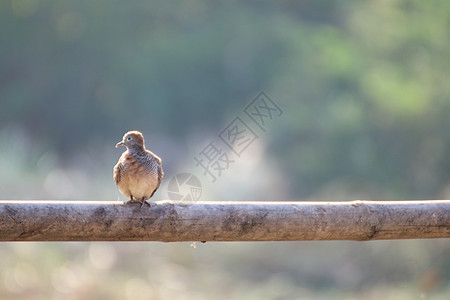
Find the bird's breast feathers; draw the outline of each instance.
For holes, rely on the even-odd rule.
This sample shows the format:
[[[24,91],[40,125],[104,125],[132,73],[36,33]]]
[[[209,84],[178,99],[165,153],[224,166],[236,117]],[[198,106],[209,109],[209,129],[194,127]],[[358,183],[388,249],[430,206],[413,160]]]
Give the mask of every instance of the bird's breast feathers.
[[[158,178],[151,174],[147,174],[139,176],[132,176],[128,175],[122,176],[122,178],[118,185],[119,190],[125,195],[128,196],[132,195],[135,199],[148,199],[152,195],[153,191],[157,188],[158,184]]]
[[[116,183],[119,189],[128,198],[131,194],[134,198],[141,199],[143,198],[148,199],[159,185],[161,179],[158,175],[158,169],[160,169],[159,161],[154,156],[140,157],[136,157],[125,152],[120,158],[118,163],[115,168],[115,175]]]

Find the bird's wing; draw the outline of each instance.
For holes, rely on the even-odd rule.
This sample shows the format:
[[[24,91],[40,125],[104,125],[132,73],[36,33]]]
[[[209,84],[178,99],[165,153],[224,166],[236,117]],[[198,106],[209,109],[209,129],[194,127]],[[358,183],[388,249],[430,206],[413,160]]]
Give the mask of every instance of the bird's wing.
[[[159,183],[157,188],[159,187],[161,183],[164,176],[164,173],[162,168],[162,164],[160,164],[158,168],[158,181]]]
[[[124,166],[121,160],[121,158],[118,163],[115,166],[113,172],[113,177],[116,184],[116,185],[120,182],[122,174],[124,170]]]
[[[150,199],[153,195],[158,189],[162,181],[164,174],[162,167],[161,159],[160,158],[156,156],[157,159],[156,159],[158,163],[157,164],[157,169],[158,183],[156,187],[152,193],[150,197]]]

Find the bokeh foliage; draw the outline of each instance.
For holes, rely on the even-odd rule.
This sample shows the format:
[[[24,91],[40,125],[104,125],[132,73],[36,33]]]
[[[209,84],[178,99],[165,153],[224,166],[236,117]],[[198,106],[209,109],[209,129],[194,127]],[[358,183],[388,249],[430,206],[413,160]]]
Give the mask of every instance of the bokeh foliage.
[[[261,165],[264,172],[248,170],[247,193],[269,198],[276,194],[291,200],[413,199],[449,198],[450,194],[449,76],[450,72],[450,4],[445,1],[239,1],[166,1],[162,2],[102,0],[93,1],[9,0],[0,2],[0,141],[0,198],[38,199],[59,198],[109,199],[117,194],[109,176],[117,155],[112,147],[127,129],[141,129],[164,160],[168,176],[177,172],[179,166],[189,162],[205,141],[213,137],[263,89],[283,108],[284,113],[263,136]],[[448,242],[415,241],[399,244],[399,254],[395,254],[388,242],[353,248],[344,243],[308,245],[291,243],[268,247],[255,257],[258,245],[211,247],[226,258],[208,257],[220,275],[210,282],[219,286],[208,290],[211,295],[226,290],[252,298],[265,297],[246,288],[259,281],[261,289],[267,285],[312,297],[410,298],[422,294],[445,295],[445,282],[449,282]],[[29,286],[22,275],[34,264],[34,272],[54,272],[45,283],[58,287],[58,271],[75,278],[90,268],[84,256],[100,250],[82,244],[77,248],[41,244],[27,248],[30,254],[23,259],[19,245],[5,246],[1,250],[11,258],[11,266],[3,266],[14,273],[15,283],[3,275],[9,293],[26,297]],[[204,280],[213,271],[199,265],[202,258],[181,246],[121,246],[105,249],[113,253],[123,253],[132,267],[115,263],[108,267],[116,275],[105,280],[108,284],[120,281],[139,269],[140,252],[166,249],[178,254],[156,255],[157,262],[147,258],[145,266],[161,270],[196,270]],[[320,263],[320,258],[333,252],[315,252],[335,244],[344,261]],[[127,296],[134,298],[133,289],[147,286],[153,277],[146,272],[143,279],[132,281]],[[237,196],[244,187],[222,184],[218,194]],[[189,290],[184,279],[179,281],[188,298],[200,297],[200,288]],[[271,265],[271,251],[282,257],[281,248],[293,256]],[[41,252],[45,255],[57,255],[57,261],[48,258],[39,265],[33,262]],[[248,270],[230,267],[235,259],[241,263],[250,261]],[[297,247],[303,249],[311,261],[295,256]],[[95,280],[94,287],[102,286],[100,294],[111,296],[104,285]],[[229,278],[237,269],[241,285]],[[338,272],[345,269],[348,281]],[[258,277],[258,272],[275,276]],[[398,267],[397,274],[388,263]],[[378,261],[369,259],[373,252]],[[327,274],[326,268],[337,270]],[[347,252],[360,258],[352,259]]]
[[[449,100],[448,75],[450,68],[446,55],[449,43],[446,2],[422,3],[418,1],[363,3],[348,1],[332,4],[323,1],[297,3],[286,1],[274,5],[268,2],[208,3],[203,1],[153,3],[137,0],[127,7],[116,1],[49,1],[29,0],[1,2],[1,97],[0,126],[18,127],[62,156],[70,156],[83,145],[107,143],[129,128],[138,128],[168,136],[181,143],[198,128],[219,128],[261,89],[273,96],[288,112],[275,133],[268,136],[272,156],[284,166],[283,171],[292,181],[291,195],[308,197],[333,178],[345,178],[351,182],[360,179],[373,190],[373,198],[431,198],[445,196],[447,188],[448,120]]]

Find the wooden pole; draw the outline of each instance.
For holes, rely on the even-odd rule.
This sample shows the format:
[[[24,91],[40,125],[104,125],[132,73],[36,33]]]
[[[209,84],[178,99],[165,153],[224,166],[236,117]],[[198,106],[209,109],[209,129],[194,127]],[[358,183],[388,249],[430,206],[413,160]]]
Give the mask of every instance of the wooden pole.
[[[0,201],[0,241],[157,241],[170,242],[193,241],[300,241],[323,240],[352,240],[361,241],[395,239],[450,238],[450,200],[428,200],[424,201],[362,201],[340,202],[215,202],[177,203],[169,201],[152,202],[152,207],[118,202],[94,201]]]

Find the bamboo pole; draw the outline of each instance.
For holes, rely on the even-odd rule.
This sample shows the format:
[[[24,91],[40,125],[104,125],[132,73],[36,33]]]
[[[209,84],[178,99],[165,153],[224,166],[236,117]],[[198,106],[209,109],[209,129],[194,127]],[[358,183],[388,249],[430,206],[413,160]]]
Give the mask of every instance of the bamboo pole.
[[[179,203],[168,201],[160,201],[152,203],[152,207],[103,201],[0,201],[0,241],[155,241],[170,242],[193,241],[300,241],[323,240],[354,240],[359,241],[400,239],[450,238],[450,200],[426,200],[424,201],[360,201],[338,202],[213,202]]]

